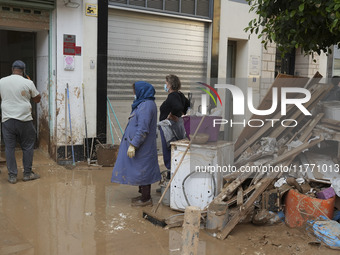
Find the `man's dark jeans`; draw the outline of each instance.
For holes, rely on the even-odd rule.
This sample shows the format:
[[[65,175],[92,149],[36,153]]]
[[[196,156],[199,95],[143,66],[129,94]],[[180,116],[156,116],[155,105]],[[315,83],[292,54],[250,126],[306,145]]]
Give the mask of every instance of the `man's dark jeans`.
[[[21,148],[23,152],[23,157],[24,175],[29,175],[32,171],[32,166],[34,149],[34,145],[36,137],[36,131],[32,121],[27,121],[25,122],[14,119],[10,119],[2,123],[2,132],[5,145],[5,150],[7,166],[9,175],[17,176],[18,171],[17,166],[15,155],[15,149],[17,140],[20,144]]]

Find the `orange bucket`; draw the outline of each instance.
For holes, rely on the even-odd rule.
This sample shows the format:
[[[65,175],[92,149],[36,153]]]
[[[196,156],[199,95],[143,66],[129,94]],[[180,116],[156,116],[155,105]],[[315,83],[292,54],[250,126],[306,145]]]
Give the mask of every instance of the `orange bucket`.
[[[308,220],[312,220],[317,219],[320,215],[326,216],[331,219],[333,218],[334,207],[335,201],[335,196],[331,198],[326,200],[314,198],[308,196],[300,193],[292,189],[288,193],[285,199],[285,223],[290,227],[299,227],[305,224]]]

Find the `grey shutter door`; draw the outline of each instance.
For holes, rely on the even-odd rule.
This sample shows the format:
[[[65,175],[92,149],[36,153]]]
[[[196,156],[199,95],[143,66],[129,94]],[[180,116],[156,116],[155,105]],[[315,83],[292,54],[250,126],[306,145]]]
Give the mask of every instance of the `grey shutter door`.
[[[122,128],[125,128],[131,110],[131,106],[133,99],[132,84],[136,81],[143,80],[149,82],[155,87],[156,93],[156,103],[159,109],[160,104],[166,99],[167,93],[162,89],[165,82],[165,76],[169,74],[175,74],[180,78],[182,85],[181,91],[186,95],[189,91],[189,87],[196,81],[205,81],[207,76],[208,36],[208,24],[203,22],[132,12],[111,9],[109,10],[108,33],[108,96],[121,124]],[[107,130],[108,143],[111,143],[110,126],[108,121]],[[115,144],[119,142],[114,134]],[[112,113],[111,114],[111,121],[115,123]]]

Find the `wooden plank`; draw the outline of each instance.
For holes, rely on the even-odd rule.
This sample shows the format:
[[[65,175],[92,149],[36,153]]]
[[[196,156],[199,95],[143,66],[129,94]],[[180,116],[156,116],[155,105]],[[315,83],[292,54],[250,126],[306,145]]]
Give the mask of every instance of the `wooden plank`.
[[[250,156],[246,158],[246,157],[240,160],[240,159],[233,165],[237,168],[238,168],[249,163],[249,162],[253,162],[260,158],[267,156],[270,156],[274,154],[276,152],[274,151],[267,151],[257,150],[257,152],[255,154],[251,155]]]
[[[243,205],[243,190],[241,186],[238,188],[237,197],[237,206]]]
[[[300,141],[304,141],[308,136],[310,136],[311,133],[314,128],[319,122],[324,115],[324,113],[319,113],[311,122],[308,126],[303,132],[301,136],[299,138]]]
[[[243,144],[237,149],[235,148],[234,157],[235,159],[243,153],[245,149],[246,149],[249,147],[256,141],[272,127],[272,123],[270,122],[266,122],[266,124],[260,129],[258,129],[256,133],[255,133]],[[280,111],[271,119],[279,119],[283,118]],[[292,109],[293,107],[291,105],[287,108],[289,109]]]
[[[288,159],[291,157],[294,157],[304,150],[309,148],[319,143],[325,139],[322,137],[319,138],[319,139],[311,141],[310,143],[305,143],[283,154],[279,156],[271,162],[270,161],[269,165],[275,165]]]
[[[235,151],[234,156],[236,160],[241,154],[242,154],[245,149],[249,147],[257,140],[262,136],[272,127],[272,122],[268,122],[255,133],[253,135],[250,139],[243,144],[237,149]],[[330,87],[328,86],[322,85],[318,84],[320,85],[316,85],[310,89],[312,94],[312,96],[310,100],[306,103],[303,105],[307,108],[319,101],[322,96],[329,91]],[[278,138],[287,128],[284,127],[280,125],[280,126],[276,127],[273,131],[269,136],[269,137]],[[301,114],[302,116],[302,112],[298,110],[298,111],[293,112],[292,115],[288,114],[289,118],[292,119],[297,119]],[[281,115],[281,111],[280,111],[271,119],[277,119],[281,120],[281,118],[286,117]],[[287,113],[291,112],[291,111],[294,107],[294,105],[289,105],[287,108]],[[305,117],[304,114],[303,117]]]
[[[221,191],[220,194],[217,195],[212,202],[213,203],[218,203],[216,204],[222,203],[222,201],[239,187],[252,173],[252,172],[248,171],[250,172],[244,172],[240,174],[238,178]]]
[[[243,192],[243,198],[249,195],[256,187],[256,185],[252,185],[250,186],[245,190]],[[225,202],[228,207],[233,204],[237,202],[237,196],[234,196],[234,197]]]
[[[326,124],[337,126],[340,126],[340,121],[332,119],[324,118],[321,120],[321,123]]]
[[[287,143],[288,144],[292,142],[295,138],[296,137],[301,133],[302,133],[303,130],[310,124],[312,120],[308,120],[304,125],[302,128],[301,128],[296,132],[294,134],[291,138]]]
[[[255,185],[256,186],[255,190],[247,200],[244,205],[239,207],[239,213],[234,215],[231,219],[227,224],[224,229],[217,234],[217,238],[224,240],[234,228],[245,215],[251,210],[252,206],[255,201],[267,188],[271,184],[274,179],[282,174],[281,172],[271,172],[268,176]],[[286,161],[281,165],[288,166],[292,161],[297,154],[315,145],[324,139],[320,138],[309,143],[305,143],[282,155],[272,161],[269,165],[275,165],[283,161]]]
[[[336,131],[340,131],[340,126],[337,127],[332,125],[327,124],[323,124],[321,125],[327,128],[332,129]]]
[[[188,206],[185,210],[183,225],[182,236],[182,250],[181,254],[186,255],[197,254],[198,250],[199,240],[199,236],[200,222],[201,212],[199,208],[194,206]]]
[[[305,88],[309,89],[311,87],[315,84],[319,83],[319,81],[324,77],[317,71],[314,75],[312,79],[310,79],[310,81],[308,83]]]
[[[308,78],[304,77],[294,76],[282,74],[279,74],[274,81],[272,85],[263,99],[257,109],[261,110],[265,110],[270,108],[272,104],[272,88],[274,87],[278,88],[278,94],[280,94],[280,87],[304,87],[308,81]],[[246,126],[242,131],[237,140],[235,144],[235,151],[253,136],[260,130],[264,127],[259,128]],[[273,119],[273,116],[277,114],[280,110],[281,97],[278,97],[278,105],[277,110],[272,114],[268,116],[264,116],[252,115],[251,119],[259,119],[263,120],[268,119]]]
[[[328,94],[332,87],[332,85],[323,85],[325,88],[324,92],[321,94],[319,98],[320,98],[319,100],[323,98],[324,96]],[[314,108],[317,104],[317,103],[321,101],[316,101],[312,103],[308,108],[308,110],[310,110]],[[306,117],[304,116],[298,116],[300,117],[296,120],[299,122],[300,121],[304,118]],[[314,133],[314,128],[313,131]]]
[[[239,207],[239,213],[234,215],[229,222],[228,222],[223,230],[217,234],[217,238],[224,240],[234,228],[245,215],[250,211],[251,207],[255,201],[258,197],[260,195],[263,193],[273,180],[278,174],[279,173],[270,173],[272,174],[268,177],[264,179],[255,186],[259,187],[257,188],[256,189],[245,203],[244,205]]]
[[[325,86],[319,85],[313,92],[310,100],[306,103],[304,105],[306,108],[314,102],[319,100],[320,94],[321,96],[324,92],[326,87]],[[281,125],[280,125],[268,136],[271,137],[276,138],[287,128]],[[295,111],[294,112],[289,118],[289,119],[293,119],[295,120],[303,113],[299,110]]]

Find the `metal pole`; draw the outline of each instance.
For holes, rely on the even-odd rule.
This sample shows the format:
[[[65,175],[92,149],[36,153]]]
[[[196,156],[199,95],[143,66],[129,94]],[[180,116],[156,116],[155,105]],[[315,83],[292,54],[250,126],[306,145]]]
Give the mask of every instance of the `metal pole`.
[[[109,105],[114,116],[118,125],[122,135],[123,135],[123,131],[116,115],[114,110],[113,109],[113,108],[110,101],[108,97],[107,96],[107,100],[109,104]]]
[[[67,95],[68,105],[69,115],[70,129],[71,143],[72,153],[73,165],[75,165],[74,147],[73,144],[72,127],[71,122],[71,114],[70,105],[69,90],[69,86],[67,82]]]
[[[88,165],[90,165],[90,161],[89,148],[88,139],[87,126],[86,113],[85,96],[85,92],[84,83],[82,83],[83,95],[83,101],[84,113],[85,129],[85,135],[86,143],[87,155],[87,159]]]
[[[111,123],[110,113],[109,108],[109,103],[107,103],[107,111],[109,122],[111,136],[112,142],[113,145],[114,143],[114,139],[112,129],[112,127],[110,123]]]

